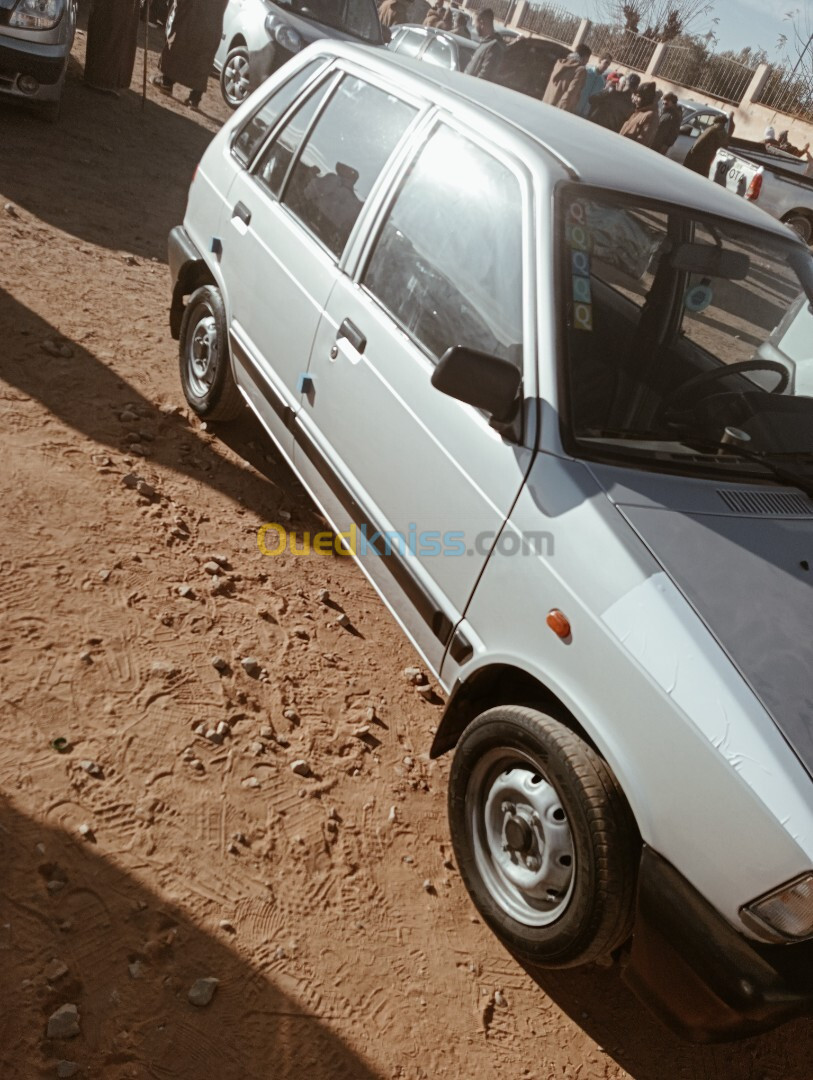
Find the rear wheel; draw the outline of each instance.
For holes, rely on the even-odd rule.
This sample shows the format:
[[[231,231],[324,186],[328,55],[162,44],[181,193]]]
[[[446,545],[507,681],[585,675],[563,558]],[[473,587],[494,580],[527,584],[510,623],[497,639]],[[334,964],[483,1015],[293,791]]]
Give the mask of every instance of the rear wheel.
[[[475,906],[493,931],[522,959],[547,967],[579,966],[605,956],[625,941],[631,929],[638,850],[637,830],[622,792],[605,762],[582,740],[555,718],[526,707],[502,706],[486,711],[465,730],[458,744],[451,769],[449,793],[450,829],[459,869]]]
[[[215,286],[206,285],[197,289],[192,295],[184,311],[179,338],[179,358],[181,383],[187,402],[197,414],[210,420],[223,421],[234,419],[242,410],[243,402],[230,368],[227,338],[227,323],[222,297]]]
[[[250,92],[249,65],[249,54],[245,46],[238,46],[231,49],[227,55],[221,73],[220,82],[223,99],[230,108],[235,109],[247,98]]]
[[[809,217],[800,212],[791,212],[782,219],[784,223],[794,230],[804,242],[810,244],[813,237],[813,223]]]

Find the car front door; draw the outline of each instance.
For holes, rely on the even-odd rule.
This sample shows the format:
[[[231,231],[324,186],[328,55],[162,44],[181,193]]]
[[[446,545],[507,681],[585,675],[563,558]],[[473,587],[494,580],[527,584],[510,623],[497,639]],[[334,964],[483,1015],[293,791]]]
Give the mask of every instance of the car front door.
[[[338,278],[317,331],[310,367],[311,388],[299,416],[300,440],[295,452],[297,466],[428,663],[439,672],[448,647],[452,664],[462,662],[470,645],[454,631],[530,465],[531,454],[519,441],[499,435],[483,413],[434,389],[429,379],[446,349],[459,344],[510,361],[525,371],[526,393],[535,386],[532,264],[529,184],[524,170],[510,155],[492,150],[475,136],[444,121],[415,136],[416,157],[405,156],[359,250],[355,273]]]

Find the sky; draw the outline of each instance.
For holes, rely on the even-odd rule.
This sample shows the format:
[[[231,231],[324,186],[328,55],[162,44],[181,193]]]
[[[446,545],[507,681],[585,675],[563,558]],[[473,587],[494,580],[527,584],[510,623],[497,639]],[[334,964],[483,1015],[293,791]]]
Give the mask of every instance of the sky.
[[[745,46],[762,47],[768,52],[770,61],[781,64],[783,57],[781,51],[777,51],[776,46],[780,35],[792,36],[791,24],[783,18],[788,11],[800,10],[799,26],[802,31],[807,24],[809,34],[813,29],[813,0],[708,0],[713,9],[709,15],[699,17],[691,29],[701,35],[711,28],[717,34],[719,50],[732,49],[736,51]],[[553,0],[569,10],[597,21],[602,21],[600,0]]]

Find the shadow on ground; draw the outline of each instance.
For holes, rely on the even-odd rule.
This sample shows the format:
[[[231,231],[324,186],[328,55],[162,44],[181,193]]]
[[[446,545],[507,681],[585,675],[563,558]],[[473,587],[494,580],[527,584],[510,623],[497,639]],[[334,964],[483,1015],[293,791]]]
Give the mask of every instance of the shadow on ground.
[[[5,799],[0,799],[0,1001],[0,1062],[4,1077],[54,1076],[57,1059],[79,1062],[81,1077],[241,1080],[375,1080],[376,1075],[321,1022],[338,1018],[316,1015],[278,985],[297,983],[295,956],[284,966],[274,960],[275,942],[264,943],[249,959],[239,955],[240,913],[225,912],[213,901],[204,926],[189,921],[179,905],[167,902],[106,856],[101,846],[23,815]],[[79,1007],[81,1034],[61,1040],[46,1038],[48,1016],[67,1003]],[[186,994],[197,979],[212,977],[220,981],[211,1004],[203,1008],[191,1005]],[[234,921],[234,933],[218,928],[224,917]]]

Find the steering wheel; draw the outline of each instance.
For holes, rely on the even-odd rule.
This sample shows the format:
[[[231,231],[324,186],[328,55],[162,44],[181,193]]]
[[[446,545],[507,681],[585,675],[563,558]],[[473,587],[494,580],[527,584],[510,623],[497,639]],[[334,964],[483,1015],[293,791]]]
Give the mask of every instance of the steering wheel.
[[[730,375],[752,371],[772,371],[780,376],[778,383],[769,393],[775,394],[784,392],[790,382],[790,373],[783,363],[766,359],[752,359],[712,369],[695,376],[668,394],[662,401],[658,412],[660,416],[684,403],[686,398],[691,398],[697,390]]]

